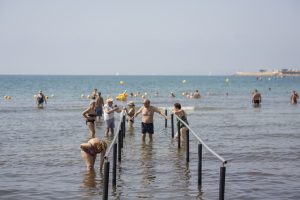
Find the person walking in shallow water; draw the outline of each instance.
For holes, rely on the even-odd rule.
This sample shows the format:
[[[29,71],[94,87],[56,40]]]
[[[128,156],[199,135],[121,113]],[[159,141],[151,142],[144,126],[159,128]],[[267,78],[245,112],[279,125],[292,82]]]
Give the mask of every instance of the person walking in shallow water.
[[[252,102],[255,107],[260,106],[262,100],[261,95],[256,88],[252,94]]]
[[[89,105],[87,109],[83,111],[82,115],[86,118],[86,123],[88,127],[89,131],[89,137],[94,138],[95,136],[95,125],[96,115],[97,117],[96,112],[96,101],[94,100],[92,100]]]
[[[299,97],[298,93],[294,90],[293,89],[290,99],[291,99],[291,103],[293,104],[297,104],[297,100]]]
[[[143,104],[144,104],[134,115],[132,118],[133,119],[139,115],[141,112],[142,114],[142,121],[141,125],[142,133],[142,140],[143,144],[145,142],[146,134],[147,132],[149,135],[149,139],[151,143],[153,141],[153,137],[152,136],[154,133],[154,127],[153,122],[154,114],[155,112],[160,114],[161,115],[165,118],[168,119],[168,117],[161,111],[157,108],[153,106],[150,105],[150,101],[149,99],[145,99]]]

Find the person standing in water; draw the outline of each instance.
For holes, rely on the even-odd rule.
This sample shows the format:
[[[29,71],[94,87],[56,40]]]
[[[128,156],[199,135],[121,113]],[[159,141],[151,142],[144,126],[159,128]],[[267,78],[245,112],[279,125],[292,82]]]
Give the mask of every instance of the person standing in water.
[[[294,90],[293,89],[290,99],[292,104],[297,104],[297,100],[299,97],[298,93]]]
[[[96,101],[94,100],[92,100],[89,105],[87,109],[82,113],[83,117],[87,118],[86,119],[86,123],[88,127],[89,131],[89,136],[92,138],[96,137],[95,136],[95,122],[94,124],[97,115],[96,114]]]
[[[125,109],[126,113],[127,113],[127,117],[128,127],[132,129],[133,127],[134,119],[132,117],[134,116],[135,112],[135,105],[133,101],[131,101],[127,104],[128,106],[129,107]]]
[[[43,103],[45,102],[46,105],[47,103],[47,101],[45,96],[42,91],[41,89],[38,94],[36,96],[36,103],[38,108],[43,108]]]
[[[188,125],[187,117],[185,112],[182,108],[181,110],[181,104],[177,103],[175,103],[173,108],[172,113],[176,115],[184,122]],[[188,128],[182,123],[177,119],[177,128],[179,125],[180,133],[181,137],[180,138],[182,142],[186,140],[186,135]],[[178,131],[175,136],[175,138],[178,138]]]
[[[252,94],[252,102],[255,107],[260,106],[262,100],[261,95],[256,88]]]
[[[142,121],[141,125],[142,133],[142,142],[145,143],[146,133],[148,133],[150,142],[154,141],[152,136],[154,133],[153,117],[155,112],[160,114],[161,115],[165,118],[168,119],[166,115],[156,107],[150,105],[150,101],[149,99],[145,99],[143,104],[144,104],[134,115],[132,118],[133,119],[139,115],[141,112],[142,114]]]
[[[96,109],[97,121],[100,121],[101,116],[102,118],[103,111],[104,101],[101,95],[101,92],[98,92],[98,96],[97,94],[95,101],[96,101]]]
[[[106,103],[103,108],[104,114],[104,118],[106,125],[106,135],[107,137],[109,135],[109,131],[111,131],[111,135],[114,135],[115,122],[114,117],[114,112],[121,112],[117,105],[113,106],[113,99],[108,99],[107,98]]]

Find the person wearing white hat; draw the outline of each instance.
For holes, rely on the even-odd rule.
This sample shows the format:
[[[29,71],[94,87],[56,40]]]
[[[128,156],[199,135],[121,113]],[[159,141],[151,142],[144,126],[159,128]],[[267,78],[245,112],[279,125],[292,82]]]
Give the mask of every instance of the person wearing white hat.
[[[104,115],[104,119],[106,126],[106,136],[110,135],[109,134],[109,130],[110,131],[112,136],[114,133],[115,124],[114,121],[114,112],[121,112],[117,105],[113,106],[113,99],[110,98],[106,100],[106,104],[103,107]]]

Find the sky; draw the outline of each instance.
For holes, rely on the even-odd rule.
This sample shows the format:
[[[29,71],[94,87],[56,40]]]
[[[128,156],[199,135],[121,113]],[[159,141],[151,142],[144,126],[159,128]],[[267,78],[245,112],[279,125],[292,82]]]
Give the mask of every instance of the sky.
[[[104,1],[98,0],[0,0],[0,74],[19,74],[90,75],[231,75],[238,71],[257,71],[261,69],[272,70],[276,69],[289,68],[300,70],[300,0],[118,0]]]

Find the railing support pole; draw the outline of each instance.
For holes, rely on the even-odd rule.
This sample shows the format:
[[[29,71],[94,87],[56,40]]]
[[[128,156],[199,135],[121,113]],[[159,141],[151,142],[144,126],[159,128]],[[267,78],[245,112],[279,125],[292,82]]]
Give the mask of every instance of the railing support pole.
[[[171,126],[172,140],[174,137],[174,114],[171,114]]]
[[[198,145],[198,187],[201,187],[202,185],[202,145],[200,142]]]
[[[165,128],[167,128],[167,119],[165,119]],[[165,114],[167,117],[167,109],[165,109]]]
[[[116,186],[116,174],[117,158],[117,143],[115,143],[113,147],[113,166],[112,173],[113,171],[112,176],[112,185],[115,186]]]
[[[118,134],[118,161],[121,162],[121,148],[122,150],[121,144],[122,134],[121,136],[121,131],[119,131]]]
[[[122,133],[123,131],[123,137],[125,138],[126,129],[125,125],[126,119],[125,115],[123,115],[122,122],[121,127],[122,125],[122,131],[123,129]]]
[[[187,130],[186,135],[186,161],[188,164],[190,159],[189,152],[189,130]]]
[[[119,130],[120,138],[119,136],[120,142],[120,147],[122,150],[123,146],[123,134],[121,129]]]
[[[219,200],[224,200],[225,192],[225,178],[226,168],[225,166],[221,166],[220,169],[220,179],[219,194]]]
[[[178,137],[178,149],[182,148],[181,147],[181,139],[180,126],[180,121],[177,126],[178,135],[177,133]]]
[[[109,161],[105,161],[104,166],[104,177],[103,192],[103,200],[107,200],[108,198],[108,191],[109,183],[108,185],[109,179],[109,167],[110,163]]]

